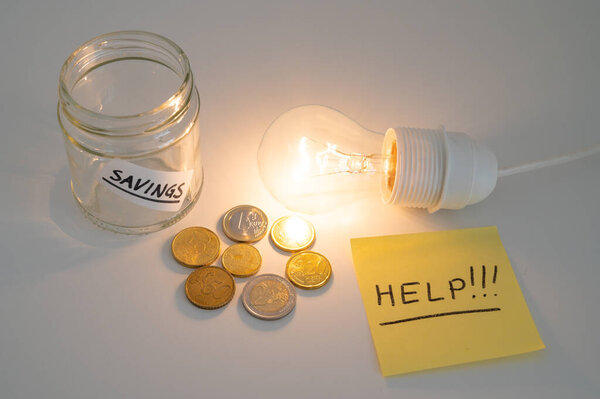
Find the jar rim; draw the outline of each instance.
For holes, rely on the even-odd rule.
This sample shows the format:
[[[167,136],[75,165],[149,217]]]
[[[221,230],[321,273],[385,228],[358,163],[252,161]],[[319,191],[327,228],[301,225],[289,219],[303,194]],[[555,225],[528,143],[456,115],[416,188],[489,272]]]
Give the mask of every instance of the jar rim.
[[[182,49],[173,41],[161,35],[146,31],[127,30],[107,33],[95,37],[82,44],[66,59],[61,68],[59,79],[59,99],[61,103],[71,109],[71,114],[77,114],[76,120],[89,119],[103,121],[111,121],[129,126],[133,122],[165,113],[161,119],[171,120],[184,109],[193,92],[193,77],[188,57]],[[177,71],[164,63],[159,62],[175,72],[181,79],[181,83],[176,91],[166,100],[152,109],[137,113],[124,115],[111,115],[95,111],[79,103],[71,94],[66,81],[68,74],[73,72],[80,57],[85,56],[86,50],[98,46],[102,46],[116,40],[127,40],[154,45],[173,56],[181,70]],[[135,135],[144,134],[149,131],[163,126],[165,121],[159,124],[151,123],[148,130],[142,133],[126,134],[117,134],[97,129],[93,125],[86,131],[100,135],[130,137]],[[84,67],[79,73],[88,69]],[[85,123],[79,126],[85,128]]]

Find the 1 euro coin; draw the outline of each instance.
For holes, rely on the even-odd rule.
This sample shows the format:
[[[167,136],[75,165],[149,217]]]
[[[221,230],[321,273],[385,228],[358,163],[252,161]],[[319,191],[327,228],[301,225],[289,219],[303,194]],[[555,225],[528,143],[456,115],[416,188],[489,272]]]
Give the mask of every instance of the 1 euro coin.
[[[248,205],[241,205],[231,209],[223,216],[222,225],[225,235],[233,241],[242,242],[256,242],[264,237],[268,229],[268,219],[265,213],[260,209],[254,206]]]

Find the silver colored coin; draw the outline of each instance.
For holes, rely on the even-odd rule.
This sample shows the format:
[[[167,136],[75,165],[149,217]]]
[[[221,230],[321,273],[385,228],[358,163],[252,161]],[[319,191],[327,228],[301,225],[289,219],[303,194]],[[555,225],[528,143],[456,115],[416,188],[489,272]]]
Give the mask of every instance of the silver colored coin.
[[[254,206],[248,205],[241,205],[233,208],[226,212],[222,221],[223,230],[226,236],[235,241],[240,242],[254,242],[263,238],[268,230],[268,219],[265,213],[260,209]]]
[[[242,302],[246,310],[254,317],[265,320],[274,320],[279,319],[287,315],[294,309],[296,302],[296,293],[295,289],[289,281],[278,275],[272,274],[263,274],[255,277],[246,283],[242,293]]]

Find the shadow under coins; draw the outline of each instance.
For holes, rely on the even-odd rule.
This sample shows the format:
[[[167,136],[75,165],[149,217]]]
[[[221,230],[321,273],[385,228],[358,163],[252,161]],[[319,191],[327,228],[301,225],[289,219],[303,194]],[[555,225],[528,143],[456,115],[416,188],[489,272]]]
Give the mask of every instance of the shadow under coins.
[[[187,276],[195,270],[195,268],[190,268],[182,265],[175,260],[172,253],[171,247],[172,241],[174,236],[170,236],[165,242],[161,250],[161,259],[164,265],[166,265],[169,270],[181,275]]]
[[[334,276],[333,271],[328,282],[322,287],[315,289],[304,289],[296,287],[294,287],[296,290],[297,295],[303,297],[316,297],[324,294],[328,291],[329,291],[334,282]]]
[[[223,220],[225,215],[222,215],[219,219],[214,227],[217,234],[221,240],[225,242],[229,246],[236,244],[237,242],[234,241],[230,239],[227,236],[224,232],[223,227]]]
[[[112,232],[101,228],[97,226],[90,220],[86,218],[76,201],[73,195],[70,184],[70,173],[68,168],[65,164],[56,176],[55,181],[49,193],[49,215],[51,219],[58,227],[65,234],[78,241],[94,247],[109,248],[121,248],[137,242],[139,242],[141,235],[128,235]]]

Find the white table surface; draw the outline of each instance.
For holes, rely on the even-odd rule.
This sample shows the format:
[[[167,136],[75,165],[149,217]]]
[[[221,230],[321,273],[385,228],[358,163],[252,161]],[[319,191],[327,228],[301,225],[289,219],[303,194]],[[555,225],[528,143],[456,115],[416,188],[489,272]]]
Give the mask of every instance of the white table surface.
[[[238,298],[245,281],[240,280],[233,302],[218,311],[202,311],[187,301],[182,284],[190,270],[180,266],[170,256],[170,241],[176,232],[191,225],[204,225],[219,232],[224,246],[231,245],[217,225],[224,211],[237,204],[250,203],[262,207],[272,220],[289,213],[261,184],[255,155],[263,131],[277,115],[298,104],[315,103],[336,107],[371,129],[382,131],[391,126],[435,127],[443,123],[448,130],[463,131],[491,146],[503,167],[574,151],[600,143],[600,3],[596,1],[426,2],[293,1],[231,2],[19,1],[5,0],[0,3],[0,256],[0,398],[304,398],[309,397],[372,398],[598,398],[600,390],[600,210],[600,156],[501,179],[489,199],[460,211],[425,212],[364,202],[310,218],[319,234],[314,249],[330,257],[335,276],[325,289],[299,294],[295,313],[277,322],[264,322],[249,316]],[[202,101],[200,121],[205,182],[199,202],[185,220],[163,231],[143,237],[128,237],[99,230],[80,214],[69,191],[67,163],[56,115],[58,71],[63,61],[80,43],[98,34],[123,29],[151,30],[173,39],[188,53]],[[483,226],[497,225],[534,319],[548,349],[531,354],[386,378],[380,374],[351,260],[349,238]],[[286,258],[265,239],[257,244],[264,258],[263,272],[283,273]]]

